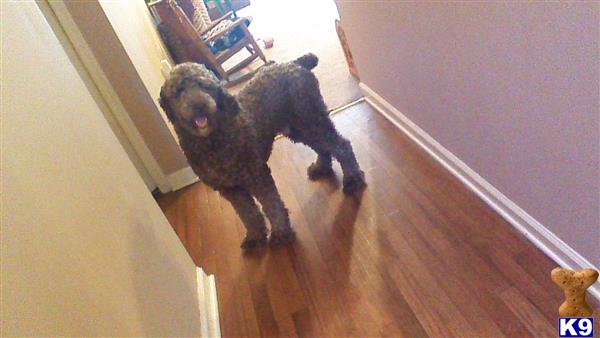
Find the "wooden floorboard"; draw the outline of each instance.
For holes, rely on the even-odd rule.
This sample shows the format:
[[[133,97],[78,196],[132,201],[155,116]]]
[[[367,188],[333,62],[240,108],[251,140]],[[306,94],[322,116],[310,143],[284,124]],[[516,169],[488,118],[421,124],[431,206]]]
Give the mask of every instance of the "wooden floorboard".
[[[307,180],[306,168],[316,157],[309,148],[281,139],[277,140],[269,163],[297,234],[297,240],[287,247],[261,250],[245,256],[239,247],[245,230],[230,204],[200,182],[174,193],[158,197],[159,204],[195,263],[216,276],[222,336],[402,336],[407,337],[438,336],[550,336],[556,334],[556,310],[563,294],[550,281],[549,272],[556,265],[411,140],[364,102],[334,115],[333,119],[341,133],[350,139],[370,185],[361,198],[344,196],[341,191],[341,169],[335,164],[337,178],[315,182]]]

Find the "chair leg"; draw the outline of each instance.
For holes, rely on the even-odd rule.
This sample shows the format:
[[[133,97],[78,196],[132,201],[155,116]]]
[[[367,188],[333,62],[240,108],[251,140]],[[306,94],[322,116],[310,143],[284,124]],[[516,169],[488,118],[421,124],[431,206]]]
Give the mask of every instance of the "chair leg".
[[[248,29],[246,25],[240,25],[240,26],[244,32],[244,33],[250,40],[252,46],[255,51],[263,61],[264,63],[268,62],[262,50]]]
[[[223,79],[228,82],[229,80],[229,76],[225,70],[222,66],[222,65],[216,62],[215,63],[215,69],[217,72],[220,78]]]
[[[252,44],[255,50],[259,55],[259,57],[264,61],[262,62],[267,63],[267,59],[262,50],[253,37],[252,40],[251,38]]]

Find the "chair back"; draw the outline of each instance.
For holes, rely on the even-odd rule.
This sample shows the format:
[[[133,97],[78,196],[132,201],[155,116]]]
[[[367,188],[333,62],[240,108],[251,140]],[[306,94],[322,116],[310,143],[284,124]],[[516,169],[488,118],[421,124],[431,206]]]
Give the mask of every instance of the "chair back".
[[[208,10],[203,0],[191,0],[192,5],[194,10],[192,18],[192,23],[197,32],[201,32],[205,31],[212,23]]]
[[[216,60],[214,56],[204,42],[199,33],[193,26],[188,17],[183,10],[175,0],[163,0],[161,1],[156,1],[153,5],[159,15],[160,18],[176,36],[178,40],[178,44],[182,49],[176,59],[182,62],[190,61],[204,64],[210,69],[214,71],[219,77],[223,77],[225,73],[221,66]]]
[[[199,33],[195,28],[193,24],[183,10],[175,0],[168,0],[168,5],[176,17],[187,36],[193,39],[198,39],[202,42],[202,39]]]

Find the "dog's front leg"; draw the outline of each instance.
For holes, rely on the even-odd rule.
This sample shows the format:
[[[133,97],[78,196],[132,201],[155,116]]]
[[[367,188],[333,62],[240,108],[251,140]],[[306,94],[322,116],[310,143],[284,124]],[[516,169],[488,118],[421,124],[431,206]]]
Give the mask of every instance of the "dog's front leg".
[[[266,244],[267,236],[267,231],[264,218],[250,193],[246,190],[242,188],[226,188],[222,189],[219,189],[220,194],[231,203],[246,228],[247,232],[246,236],[241,245],[244,250],[250,250],[256,247]]]
[[[262,206],[264,212],[269,219],[272,228],[269,240],[269,245],[279,245],[287,243],[294,239],[295,234],[291,227],[289,217],[288,211],[283,202],[279,194],[269,168],[267,166],[256,179],[252,185],[251,192],[258,200]]]

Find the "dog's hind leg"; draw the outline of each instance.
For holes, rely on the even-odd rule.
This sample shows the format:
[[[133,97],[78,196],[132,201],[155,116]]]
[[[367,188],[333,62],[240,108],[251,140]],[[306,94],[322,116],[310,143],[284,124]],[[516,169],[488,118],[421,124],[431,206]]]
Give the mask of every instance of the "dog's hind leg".
[[[343,192],[348,195],[350,195],[362,190],[366,187],[364,176],[364,172],[360,169],[351,145],[349,141],[341,136],[339,136],[334,142],[331,152],[333,156],[338,160],[342,168],[343,174]]]
[[[247,232],[241,246],[245,250],[250,250],[256,247],[266,244],[267,238],[267,230],[264,217],[250,193],[246,190],[242,188],[227,188],[219,190],[220,194],[231,203],[246,228]]]
[[[314,149],[318,156],[315,162],[314,162],[307,168],[307,172],[309,179],[314,180],[321,179],[319,178],[334,176],[334,172],[332,168],[332,157],[330,153],[319,149]]]
[[[283,135],[287,136],[287,137],[294,142],[299,142],[304,144],[312,148],[317,154],[317,158],[307,169],[307,174],[310,180],[317,180],[321,178],[326,177],[334,176],[335,174],[332,168],[332,157],[330,152],[318,147],[316,142],[310,142],[308,138],[304,136],[295,128],[289,128],[288,132]]]
[[[343,189],[344,193],[349,195],[366,188],[363,171],[361,170],[357,161],[350,142],[338,133],[332,121],[327,117],[322,117],[309,128],[298,131],[298,140],[315,150],[319,155],[317,162],[322,158],[326,161],[328,157],[321,157],[321,154],[329,155],[330,154],[340,163],[343,173]],[[309,178],[311,168],[309,166]]]
[[[343,173],[343,190],[345,194],[349,195],[362,190],[366,185],[364,178],[364,174],[360,168],[349,141],[339,134],[329,116],[319,88],[318,81],[314,75],[309,72],[300,77],[293,85],[290,90],[292,94],[294,110],[290,124],[291,135],[301,142],[305,143],[319,154],[316,164],[318,165],[321,158],[323,164],[327,164],[329,153],[340,163]],[[309,168],[309,178],[313,169]]]
[[[280,196],[270,172],[270,168],[266,167],[266,171],[256,177],[254,182],[251,187],[251,193],[255,196],[262,206],[262,209],[268,218],[271,224],[271,233],[269,239],[269,244],[274,245],[284,244],[293,240],[295,235],[291,227],[289,217],[288,211],[283,202]]]

